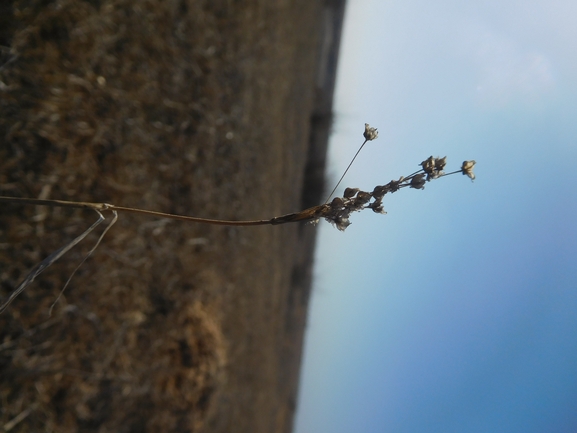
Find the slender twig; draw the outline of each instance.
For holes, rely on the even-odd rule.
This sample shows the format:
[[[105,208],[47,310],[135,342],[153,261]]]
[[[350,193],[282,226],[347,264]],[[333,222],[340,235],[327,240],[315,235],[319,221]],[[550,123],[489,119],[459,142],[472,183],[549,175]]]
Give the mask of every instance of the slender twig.
[[[339,180],[331,192],[327,197],[325,204],[327,204],[334,193],[342,181],[358,155],[368,140],[366,139],[357,151],[347,167]]]
[[[60,207],[64,207],[86,209],[92,209],[98,211],[104,211],[108,210],[111,205],[103,203],[80,202],[74,201],[52,200],[44,199],[24,198],[0,196],[0,201],[44,206]]]
[[[21,412],[18,415],[8,422],[4,424],[2,429],[4,432],[8,432],[13,429],[13,428],[27,417],[37,408],[38,404],[39,403],[34,403]]]
[[[237,221],[231,220],[210,219],[197,217],[174,214],[129,207],[118,206],[106,203],[77,202],[71,201],[10,197],[0,196],[0,202],[9,202],[42,206],[90,209],[100,212],[107,211],[132,213],[163,218],[216,225],[239,226],[276,225],[291,222],[301,221],[314,218],[312,211],[320,207],[318,206],[299,212],[276,217],[270,219]]]
[[[13,291],[5,302],[0,305],[0,314],[12,303],[14,299],[24,291],[34,280],[38,276],[47,268],[55,262],[67,252],[81,241],[101,223],[105,220],[104,216],[98,210],[94,209],[99,215],[98,220],[94,223],[80,235],[64,246],[60,248],[48,256],[40,263],[36,265],[20,285]]]
[[[78,270],[92,254],[100,244],[102,240],[111,227],[115,224],[118,218],[118,215],[116,211],[113,211],[113,218],[103,231],[100,236],[96,243],[90,251],[86,254],[82,260],[77,266],[69,277],[64,286],[57,297],[52,304],[50,308],[48,314],[50,318],[54,307],[61,297],[75,274]]]
[[[365,123],[365,129],[363,133],[365,140],[357,151],[347,167],[339,180],[331,192],[328,196],[324,204],[326,205],[329,201],[336,190],[342,181],[355,160],[358,155],[368,141],[375,140],[378,136],[378,132],[377,128],[373,128],[367,123]]]

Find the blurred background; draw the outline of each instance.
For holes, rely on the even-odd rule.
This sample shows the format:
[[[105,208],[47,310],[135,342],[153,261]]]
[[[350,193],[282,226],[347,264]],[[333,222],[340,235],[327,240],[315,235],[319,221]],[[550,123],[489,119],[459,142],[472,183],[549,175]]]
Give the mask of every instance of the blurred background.
[[[363,123],[379,128],[379,138],[365,146],[337,193],[349,186],[368,190],[419,169],[418,164],[431,155],[448,157],[447,171],[459,168],[463,160],[476,159],[476,181],[457,175],[428,183],[424,191],[404,190],[385,199],[386,216],[365,212],[351,216],[352,225],[343,233],[323,222],[321,226],[295,431],[299,433],[324,432],[566,432],[577,432],[577,190],[572,169],[577,157],[577,26],[577,3],[569,0],[493,0],[466,2],[450,0],[348,0],[337,79],[334,122],[329,157],[329,186],[335,183],[362,142]]]

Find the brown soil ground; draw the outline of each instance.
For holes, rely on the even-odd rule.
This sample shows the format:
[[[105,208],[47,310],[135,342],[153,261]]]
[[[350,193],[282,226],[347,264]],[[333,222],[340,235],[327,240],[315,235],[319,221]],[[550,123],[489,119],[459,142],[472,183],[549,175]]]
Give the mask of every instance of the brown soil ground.
[[[322,183],[342,2],[314,0],[168,0],[20,0],[0,6],[0,195],[111,203],[186,215],[237,220],[269,218],[319,204]],[[0,317],[0,429],[16,432],[161,432],[290,432],[295,408],[302,344],[310,286],[315,227],[301,224],[242,228],[211,226],[122,214],[93,255],[80,267],[49,318],[48,311],[74,270],[102,232],[101,227],[38,278]],[[91,211],[0,203],[0,300],[4,300],[34,265],[85,230],[98,216]]]

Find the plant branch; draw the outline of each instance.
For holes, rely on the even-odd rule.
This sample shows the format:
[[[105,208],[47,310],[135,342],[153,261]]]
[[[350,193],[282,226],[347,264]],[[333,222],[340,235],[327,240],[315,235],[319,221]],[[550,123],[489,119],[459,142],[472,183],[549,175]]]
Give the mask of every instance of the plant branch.
[[[365,140],[357,151],[347,167],[339,180],[331,192],[328,196],[325,202],[325,204],[329,202],[330,199],[344,178],[350,168],[358,155],[363,148],[365,144],[366,144],[368,140]]]
[[[237,226],[277,225],[294,222],[309,221],[316,222],[322,217],[342,231],[350,225],[349,216],[354,212],[370,209],[377,213],[385,213],[382,201],[386,194],[395,192],[402,188],[424,189],[426,182],[457,173],[465,174],[472,180],[476,179],[473,170],[476,161],[464,161],[460,169],[449,173],[443,171],[446,164],[446,158],[435,158],[431,156],[420,164],[422,168],[406,177],[401,177],[386,184],[376,186],[372,192],[361,191],[357,188],[346,188],[342,197],[336,197],[329,203],[332,196],[366,143],[377,138],[378,134],[377,129],[365,124],[364,136],[365,140],[356,153],[324,204],[309,208],[302,211],[262,220],[250,220],[240,221],[212,219],[173,214],[136,208],[117,206],[112,204],[0,196],[0,202],[45,206],[84,209],[90,209],[98,213],[99,219],[76,238],[50,255],[33,268],[21,284],[12,292],[4,303],[0,304],[0,315],[20,293],[33,282],[35,278],[93,231],[106,218],[101,214],[106,211],[113,212],[113,218],[100,236],[95,245],[76,268],[50,308],[50,313],[78,269],[98,247],[104,236],[116,221],[119,212],[132,213],[141,215],[214,225]]]
[[[0,196],[0,202],[7,202],[54,207],[62,207],[86,209],[91,209],[99,212],[106,211],[112,211],[138,214],[191,222],[210,224],[215,225],[239,226],[276,225],[291,222],[302,221],[308,219],[314,218],[311,211],[320,207],[318,206],[314,207],[301,212],[293,213],[269,219],[259,220],[248,220],[242,221],[211,219],[167,213],[136,208],[126,207],[105,203],[80,202],[70,201],[12,197]]]

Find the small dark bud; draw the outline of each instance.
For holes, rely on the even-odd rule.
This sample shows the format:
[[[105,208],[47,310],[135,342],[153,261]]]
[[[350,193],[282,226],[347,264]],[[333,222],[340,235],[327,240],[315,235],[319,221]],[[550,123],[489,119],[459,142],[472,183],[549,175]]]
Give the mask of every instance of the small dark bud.
[[[343,207],[344,205],[344,201],[343,199],[339,197],[335,197],[331,202],[330,207],[333,209],[339,209]]]
[[[361,204],[365,204],[369,202],[372,197],[372,196],[370,193],[362,191],[357,192],[356,203]]]
[[[445,167],[447,162],[447,158],[446,156],[442,158],[436,158],[435,161],[435,170],[440,172],[440,171],[444,170]]]
[[[424,186],[426,182],[424,173],[422,173],[415,175],[411,180],[410,184],[410,188],[419,189],[424,189]]]
[[[382,202],[379,200],[377,200],[370,204],[368,207],[374,211],[375,213],[386,214],[386,212],[384,209]]]
[[[425,172],[425,173],[429,174],[433,174],[433,173],[435,169],[435,160],[432,155],[429,158],[424,161],[420,164]]]
[[[382,199],[384,196],[389,190],[388,191],[388,186],[384,186],[380,185],[382,186],[376,186],[373,191],[372,193],[373,197],[377,200]]]
[[[400,186],[404,179],[404,176],[401,176],[398,181],[395,181],[393,180],[386,185],[391,193],[398,191],[400,188]]]
[[[345,189],[344,194],[343,193],[344,198],[351,198],[355,196],[359,190],[359,188],[351,188],[349,187]]]

